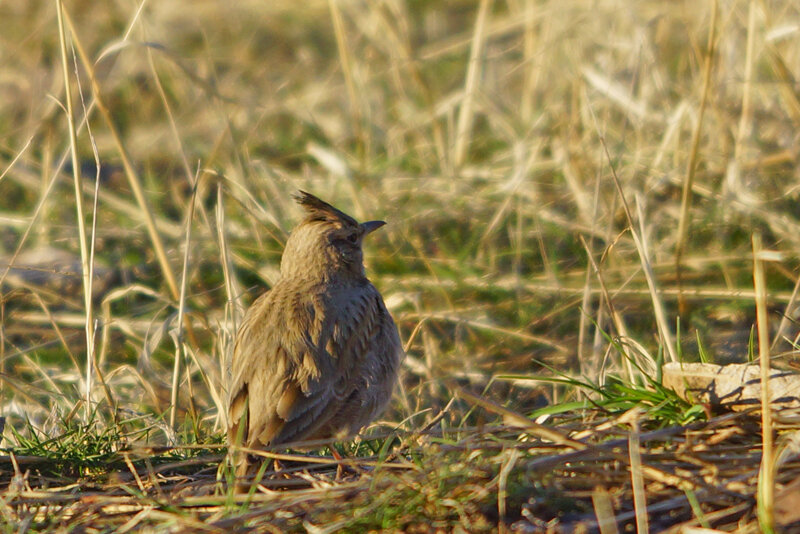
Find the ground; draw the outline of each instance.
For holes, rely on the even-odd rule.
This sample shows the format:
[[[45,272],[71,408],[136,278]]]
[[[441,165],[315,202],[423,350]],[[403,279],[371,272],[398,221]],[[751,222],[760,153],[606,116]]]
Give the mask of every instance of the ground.
[[[772,367],[797,366],[800,227],[797,133],[800,120],[800,10],[794,2],[598,2],[527,0],[236,2],[62,2],[35,0],[0,5],[0,140],[0,411],[5,423],[0,462],[0,515],[8,532],[150,530],[473,531],[567,532],[676,531],[689,525],[752,533],[795,522],[782,490],[799,477],[792,439],[799,426],[789,414],[776,413],[765,434],[760,409],[739,414],[677,396],[660,386],[663,361],[745,362],[769,356]],[[367,272],[388,303],[408,352],[392,406],[364,435],[305,451],[269,450],[261,484],[248,495],[234,494],[224,446],[226,375],[232,341],[245,307],[276,280],[282,245],[301,215],[290,195],[298,189],[310,191],[358,218],[388,221],[365,246]],[[775,466],[761,469],[764,442]]]

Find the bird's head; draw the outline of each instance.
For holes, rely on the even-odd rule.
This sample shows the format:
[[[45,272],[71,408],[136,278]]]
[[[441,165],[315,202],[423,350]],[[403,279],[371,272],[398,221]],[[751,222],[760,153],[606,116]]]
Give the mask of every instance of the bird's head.
[[[385,221],[368,221],[361,224],[345,213],[305,191],[299,191],[293,197],[306,212],[306,217],[292,232],[287,241],[281,261],[281,277],[320,277],[349,276],[364,277],[362,244],[364,236],[385,225]]]

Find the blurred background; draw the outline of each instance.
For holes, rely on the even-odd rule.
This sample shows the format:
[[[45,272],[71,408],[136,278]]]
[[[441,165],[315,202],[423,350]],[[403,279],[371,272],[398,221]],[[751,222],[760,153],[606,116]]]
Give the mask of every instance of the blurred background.
[[[387,220],[389,224],[366,243],[367,272],[384,296],[408,348],[402,386],[385,418],[395,427],[413,430],[452,400],[454,385],[466,386],[520,412],[583,398],[580,390],[547,380],[564,376],[602,386],[610,373],[634,380],[666,359],[747,361],[755,316],[751,234],[760,232],[765,247],[778,252],[767,266],[773,354],[788,367],[796,363],[800,216],[797,142],[800,119],[800,9],[794,1],[579,1],[563,0],[222,2],[65,1],[63,66],[56,2],[33,0],[1,4],[0,68],[0,411],[7,420],[5,445],[16,442],[11,431],[49,436],[76,418],[110,424],[123,418],[150,443],[221,440],[226,363],[238,322],[245,307],[276,280],[282,245],[301,215],[289,194],[304,188],[358,218]],[[480,421],[479,416],[453,406],[447,422]],[[71,150],[65,78],[69,83],[76,150]],[[90,290],[81,275],[90,263],[93,269]]]

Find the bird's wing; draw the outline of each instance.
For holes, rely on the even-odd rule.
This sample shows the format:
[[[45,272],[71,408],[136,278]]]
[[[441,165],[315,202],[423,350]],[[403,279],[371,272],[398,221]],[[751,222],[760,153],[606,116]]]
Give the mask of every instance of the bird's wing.
[[[229,390],[228,433],[229,442],[252,448],[298,440],[310,435],[330,418],[342,396],[349,394],[347,384],[357,362],[350,358],[340,358],[337,348],[343,345],[336,340],[343,333],[341,312],[330,299],[318,295],[289,290],[276,286],[251,306],[238,333],[232,361],[232,382]]]

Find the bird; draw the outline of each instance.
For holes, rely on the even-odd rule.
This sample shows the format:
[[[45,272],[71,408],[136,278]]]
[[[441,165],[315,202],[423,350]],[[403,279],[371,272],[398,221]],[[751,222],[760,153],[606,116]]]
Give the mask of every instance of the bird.
[[[227,440],[238,481],[253,474],[256,459],[240,450],[273,448],[291,442],[342,437],[355,434],[381,414],[391,398],[404,352],[397,327],[379,292],[366,276],[362,246],[365,237],[386,224],[378,220],[359,223],[352,217],[304,190],[293,196],[306,215],[288,236],[280,262],[280,274],[273,286],[254,301],[247,311],[236,335],[231,362],[231,381],[228,389]]]

